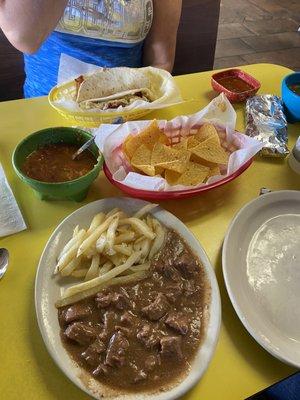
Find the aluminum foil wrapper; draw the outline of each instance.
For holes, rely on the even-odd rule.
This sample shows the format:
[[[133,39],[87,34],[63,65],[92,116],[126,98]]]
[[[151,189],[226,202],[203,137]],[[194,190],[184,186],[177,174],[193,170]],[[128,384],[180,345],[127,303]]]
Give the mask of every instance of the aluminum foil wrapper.
[[[286,157],[289,153],[287,146],[288,137],[287,128],[287,123],[283,108],[283,104],[280,97],[267,94],[265,95],[260,95],[249,98],[246,103],[246,135],[247,135],[256,139],[263,143],[263,147],[259,154],[264,156],[277,157]]]

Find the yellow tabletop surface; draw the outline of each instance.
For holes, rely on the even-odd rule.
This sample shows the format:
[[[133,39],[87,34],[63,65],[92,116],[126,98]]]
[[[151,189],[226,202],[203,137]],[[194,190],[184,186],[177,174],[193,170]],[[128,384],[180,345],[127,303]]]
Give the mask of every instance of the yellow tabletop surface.
[[[44,345],[37,325],[34,302],[34,285],[36,270],[41,253],[50,235],[63,218],[86,203],[106,197],[122,196],[121,192],[112,186],[102,173],[92,186],[86,200],[81,203],[63,201],[49,202],[39,200],[30,188],[21,182],[13,171],[11,161],[12,152],[20,140],[30,133],[46,127],[70,125],[49,106],[46,97],[0,103],[0,159],[29,229],[20,233],[0,239],[0,247],[6,247],[10,252],[9,270],[0,282],[0,324],[1,328],[0,351],[0,397],[4,400],[21,399],[56,400],[61,399],[84,400],[90,398],[68,380],[51,359]],[[275,190],[288,189],[300,190],[300,178],[289,167],[286,160],[277,159],[257,158],[250,168],[234,181],[200,196],[185,200],[161,202],[161,206],[177,216],[196,236],[206,251],[214,267],[220,288],[222,304],[222,323],[219,341],[215,353],[206,373],[194,388],[183,398],[187,400],[210,399],[232,400],[245,398],[294,372],[296,370],[275,359],[256,343],[240,322],[231,304],[224,285],[221,262],[222,243],[229,223],[240,208],[258,196],[260,188],[265,187]],[[204,107],[216,95],[211,91],[210,80],[212,71],[175,77],[184,98],[198,100],[149,114],[146,118],[170,119],[178,115],[194,113]],[[280,94],[281,79],[291,71],[284,67],[268,64],[259,64],[241,67],[262,83],[259,93]],[[289,125],[289,148],[291,149],[300,132],[300,124]],[[234,105],[238,115],[237,130],[244,131],[244,104]]]

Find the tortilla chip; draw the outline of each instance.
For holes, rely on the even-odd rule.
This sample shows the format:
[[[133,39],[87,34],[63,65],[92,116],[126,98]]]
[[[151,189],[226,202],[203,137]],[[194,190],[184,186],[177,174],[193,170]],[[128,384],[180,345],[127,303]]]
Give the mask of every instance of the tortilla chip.
[[[210,162],[199,157],[195,154],[192,154],[190,158],[190,161],[197,163],[210,168],[211,169],[215,167],[218,167],[218,164],[216,163]]]
[[[206,123],[202,125],[198,131],[194,136],[198,141],[202,142],[210,137],[216,136],[215,137],[219,140],[219,136],[217,130],[213,125],[209,123]]]
[[[151,160],[151,164],[156,167],[158,166],[167,169],[181,173],[185,170],[188,161],[190,157],[190,152],[183,150],[177,150],[162,144],[158,142],[155,145],[152,152]]]
[[[151,164],[151,150],[149,150],[146,146],[142,144],[135,152],[131,158],[131,162],[132,166],[145,173],[146,175],[153,176],[155,175],[155,169]]]
[[[215,166],[211,168],[210,167],[209,175],[208,173],[208,178],[212,176],[219,175],[221,175],[221,172],[219,166]]]
[[[162,175],[164,172],[164,168],[162,167],[156,166],[154,167],[155,169],[155,175]]]
[[[182,150],[187,150],[188,148],[188,138],[182,138],[180,142],[173,145],[172,147],[173,149]]]
[[[225,151],[221,146],[219,142],[219,139],[216,138],[216,136],[212,136],[207,139],[199,144],[198,146],[194,147],[191,149],[192,153],[201,158],[207,161],[219,164],[226,164],[228,161],[228,155]]]
[[[148,126],[137,135],[143,144],[147,146],[151,151],[156,143],[159,142],[165,144],[169,143],[168,142],[168,138],[162,132],[159,128],[156,120],[154,119]]]
[[[192,149],[194,147],[198,146],[200,143],[200,141],[196,139],[195,135],[191,136],[188,137],[187,147],[188,149]]]
[[[166,170],[165,176],[168,183],[173,185],[195,186],[201,183],[205,180],[209,173],[209,168],[189,161],[186,170],[181,174],[175,173],[171,171]]]
[[[138,136],[129,135],[126,139],[122,146],[124,152],[130,160],[137,149],[141,146],[142,142],[138,139]]]

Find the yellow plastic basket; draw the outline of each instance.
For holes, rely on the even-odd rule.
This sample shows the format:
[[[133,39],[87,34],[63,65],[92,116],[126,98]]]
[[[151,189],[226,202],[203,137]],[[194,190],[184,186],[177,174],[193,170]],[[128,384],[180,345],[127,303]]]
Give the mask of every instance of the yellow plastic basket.
[[[87,127],[98,127],[102,123],[111,123],[114,119],[118,117],[122,117],[124,121],[136,120],[144,116],[154,110],[149,109],[139,109],[122,112],[114,111],[116,112],[100,112],[102,111],[94,112],[81,112],[71,111],[55,102],[63,98],[66,99],[74,99],[76,90],[75,84],[71,81],[62,85],[54,87],[50,92],[48,96],[48,100],[51,106],[64,117],[70,121],[74,124],[78,126]]]

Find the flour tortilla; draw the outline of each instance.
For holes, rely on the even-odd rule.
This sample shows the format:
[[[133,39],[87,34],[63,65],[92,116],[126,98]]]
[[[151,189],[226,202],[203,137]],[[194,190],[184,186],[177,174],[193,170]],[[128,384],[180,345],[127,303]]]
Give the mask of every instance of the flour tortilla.
[[[151,83],[149,77],[137,69],[124,67],[115,67],[117,68],[102,69],[97,71],[90,75],[85,77],[78,90],[76,101],[80,103],[84,101],[97,99],[98,101],[113,95],[132,90],[141,90],[141,88],[151,89]]]

